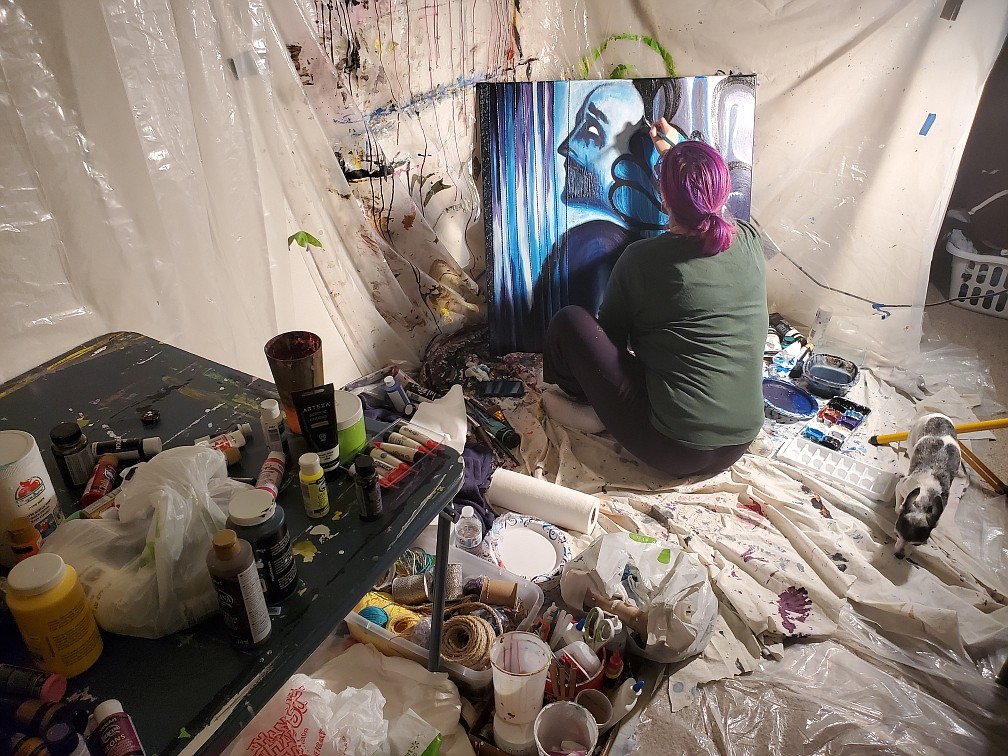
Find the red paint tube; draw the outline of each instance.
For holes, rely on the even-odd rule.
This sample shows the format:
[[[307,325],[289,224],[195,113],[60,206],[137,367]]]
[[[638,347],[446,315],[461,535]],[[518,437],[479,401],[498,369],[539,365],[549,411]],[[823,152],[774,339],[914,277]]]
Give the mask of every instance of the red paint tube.
[[[113,454],[106,454],[101,456],[86,486],[85,491],[81,497],[80,501],[81,507],[86,507],[109,494],[113,489],[117,475],[119,459]]]

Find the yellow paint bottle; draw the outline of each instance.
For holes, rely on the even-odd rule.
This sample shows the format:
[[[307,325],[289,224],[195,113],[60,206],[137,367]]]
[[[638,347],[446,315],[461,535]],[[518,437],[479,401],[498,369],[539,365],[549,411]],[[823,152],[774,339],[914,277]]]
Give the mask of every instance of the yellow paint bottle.
[[[27,558],[13,567],[8,576],[7,603],[35,663],[46,672],[61,674],[69,678],[84,672],[98,659],[103,649],[103,643],[92,611],[73,567],[66,564],[58,554],[42,553]]]

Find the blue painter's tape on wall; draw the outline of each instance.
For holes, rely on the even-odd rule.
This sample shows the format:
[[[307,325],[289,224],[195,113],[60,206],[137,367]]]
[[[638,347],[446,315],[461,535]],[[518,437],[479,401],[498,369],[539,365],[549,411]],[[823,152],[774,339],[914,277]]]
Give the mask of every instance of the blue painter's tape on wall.
[[[923,125],[920,130],[919,135],[926,136],[936,119],[936,114],[932,113],[929,113],[926,118]]]

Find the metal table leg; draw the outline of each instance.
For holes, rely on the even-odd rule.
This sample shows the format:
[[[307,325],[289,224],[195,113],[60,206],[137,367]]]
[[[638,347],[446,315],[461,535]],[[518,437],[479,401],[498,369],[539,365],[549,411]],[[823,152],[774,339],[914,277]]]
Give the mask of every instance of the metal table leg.
[[[445,598],[451,529],[454,520],[451,504],[439,513],[436,551],[434,571],[430,641],[429,646],[428,669],[434,673],[440,670],[440,649],[444,618]]]

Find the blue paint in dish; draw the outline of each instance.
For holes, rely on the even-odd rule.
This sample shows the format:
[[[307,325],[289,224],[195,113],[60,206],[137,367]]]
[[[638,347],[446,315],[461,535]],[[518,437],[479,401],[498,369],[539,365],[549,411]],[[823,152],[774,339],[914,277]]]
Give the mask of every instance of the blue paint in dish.
[[[765,378],[762,382],[762,390],[766,416],[776,421],[785,423],[808,419],[814,416],[818,410],[818,404],[813,396],[807,391],[787,381],[769,378]]]

